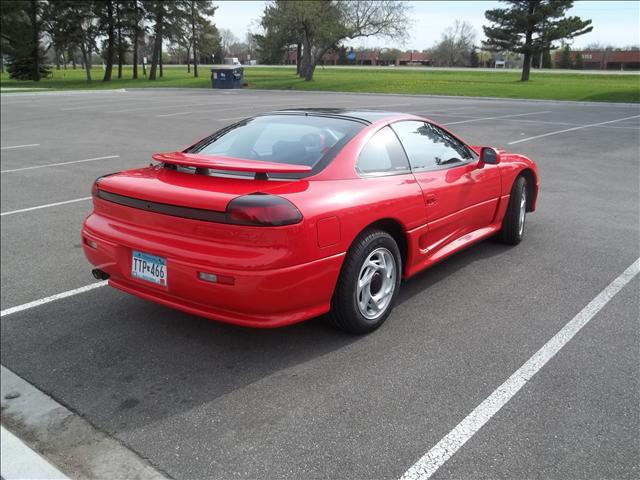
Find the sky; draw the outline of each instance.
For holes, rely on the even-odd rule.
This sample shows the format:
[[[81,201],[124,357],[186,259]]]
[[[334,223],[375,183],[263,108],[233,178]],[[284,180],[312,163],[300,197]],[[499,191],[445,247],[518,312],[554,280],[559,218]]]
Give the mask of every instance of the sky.
[[[362,47],[384,46],[405,49],[423,50],[433,46],[438,40],[443,30],[457,19],[465,20],[471,23],[475,29],[479,40],[483,38],[482,31],[485,10],[502,6],[498,1],[410,1],[411,13],[414,22],[409,31],[409,37],[403,46],[383,39],[371,38],[348,42],[349,46]],[[578,49],[594,42],[622,47],[640,44],[640,2],[631,0],[627,1],[594,1],[580,0],[575,2],[573,8],[569,11],[569,15],[576,15],[584,19],[591,19],[594,27],[593,31],[573,40],[572,47]],[[266,2],[262,1],[216,1],[218,8],[215,14],[214,20],[218,28],[229,28],[240,40],[244,40],[247,30],[255,32],[259,30],[258,23]]]

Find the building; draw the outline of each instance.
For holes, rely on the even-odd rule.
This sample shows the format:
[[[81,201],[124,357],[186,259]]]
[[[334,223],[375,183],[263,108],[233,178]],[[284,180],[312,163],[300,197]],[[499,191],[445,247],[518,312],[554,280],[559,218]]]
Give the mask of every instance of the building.
[[[587,51],[572,51],[571,54],[574,65],[579,54],[582,58],[583,66],[584,69],[599,70],[640,70],[640,50],[609,50],[593,51],[589,50]],[[562,51],[558,49],[554,56],[554,65],[558,68],[561,59]]]
[[[417,66],[431,66],[432,64],[431,54],[426,52],[410,51],[402,53],[395,61],[395,64],[399,66],[407,65],[410,66],[412,65]]]

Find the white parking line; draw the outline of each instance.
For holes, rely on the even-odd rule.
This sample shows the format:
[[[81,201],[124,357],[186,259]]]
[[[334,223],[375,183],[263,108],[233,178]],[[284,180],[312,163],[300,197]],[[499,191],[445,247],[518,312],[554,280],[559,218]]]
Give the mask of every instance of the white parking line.
[[[623,121],[632,119],[640,117],[640,115],[635,115],[633,116],[627,117],[615,120],[608,121],[592,124],[584,125],[580,126],[557,131],[551,132],[514,141],[508,143],[508,145],[512,145],[532,140],[546,137],[568,132],[579,130],[586,128],[595,127]]]
[[[80,163],[89,162],[108,159],[119,158],[119,155],[111,155],[113,156],[108,156],[92,158],[73,161],[63,162],[48,164],[25,167],[17,168],[15,169],[1,170],[0,173],[8,173],[27,170],[37,169],[58,166]]]
[[[61,299],[65,298],[89,291],[107,285],[108,281],[106,280],[100,282],[94,283],[68,291],[53,295],[37,300],[24,304],[8,308],[0,312],[0,317],[23,311],[29,309]]]
[[[33,207],[10,211],[0,213],[0,216],[5,216],[10,215],[32,211],[51,207],[73,203],[82,201],[89,200],[93,197],[83,197],[81,198],[65,201],[52,203]]]
[[[188,111],[186,112],[180,112],[168,114],[164,114],[156,115],[156,117],[168,117],[175,116],[184,115],[192,113],[192,111]]]
[[[497,116],[491,117],[486,117],[476,118],[465,120],[453,122],[444,123],[443,125],[452,125],[468,123],[480,121],[511,118],[513,117],[517,117],[540,114],[553,113],[550,111],[541,111],[537,112],[533,112],[518,114]]]
[[[10,146],[4,147],[0,147],[0,150],[8,150],[22,148],[38,146],[41,144],[26,144],[24,145]]]
[[[604,289],[539,350],[441,440],[403,474],[400,480],[425,480],[429,478],[470,439],[550,360],[627,284],[640,272],[640,258],[639,258]]]

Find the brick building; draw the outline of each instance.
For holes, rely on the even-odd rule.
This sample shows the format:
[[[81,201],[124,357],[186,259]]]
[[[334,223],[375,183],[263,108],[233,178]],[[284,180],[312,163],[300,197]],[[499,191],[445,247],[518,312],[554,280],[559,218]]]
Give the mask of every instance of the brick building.
[[[584,69],[607,70],[640,70],[640,50],[605,50],[601,51],[571,51],[573,62],[575,63],[577,56],[581,54]],[[554,65],[558,68],[563,51],[557,50],[554,56]]]

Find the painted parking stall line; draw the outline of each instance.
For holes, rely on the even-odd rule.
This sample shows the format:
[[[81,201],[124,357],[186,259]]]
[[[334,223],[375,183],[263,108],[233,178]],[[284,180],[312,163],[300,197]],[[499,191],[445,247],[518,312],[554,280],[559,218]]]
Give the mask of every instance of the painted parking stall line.
[[[584,125],[543,134],[530,137],[514,141],[508,143],[508,145],[512,145],[522,143],[528,141],[569,132],[583,129],[592,127],[596,127],[600,126],[632,119],[639,118],[640,114],[628,117],[592,124]]]
[[[40,146],[40,144],[23,144],[25,145],[8,146],[4,147],[0,147],[0,150],[9,150],[23,148],[33,147]]]
[[[102,287],[108,284],[108,280],[94,283],[85,286],[70,290],[20,305],[8,308],[0,312],[0,317],[2,317],[40,306],[49,303],[76,295]]]
[[[38,169],[45,168],[68,165],[73,164],[89,162],[110,159],[119,158],[119,155],[109,155],[111,156],[98,157],[86,159],[71,161],[55,163],[40,165],[10,169],[0,171],[3,174],[28,170]]]
[[[640,272],[640,258],[639,258],[604,289],[541,348],[488,397],[469,414],[452,430],[404,473],[400,480],[427,480],[469,440],[539,371],[585,326],[589,323],[602,308],[626,285]]]
[[[10,211],[0,213],[0,216],[5,216],[28,212],[47,208],[69,204],[84,201],[89,200],[93,197],[85,197],[64,201],[47,204]]]
[[[536,112],[533,112],[517,114],[505,115],[489,117],[472,118],[472,119],[458,121],[445,123],[442,125],[453,125],[483,121],[492,120],[505,119],[525,116],[532,115],[552,113],[552,111],[540,111]]]

